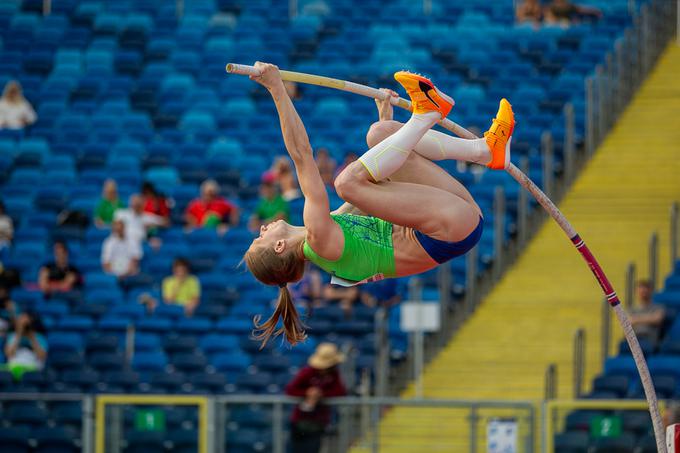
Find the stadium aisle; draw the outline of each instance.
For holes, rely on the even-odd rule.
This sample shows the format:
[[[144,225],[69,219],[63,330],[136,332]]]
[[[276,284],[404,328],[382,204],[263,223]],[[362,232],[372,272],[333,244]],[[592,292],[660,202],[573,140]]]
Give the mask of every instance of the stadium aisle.
[[[559,398],[572,398],[572,341],[575,330],[584,326],[587,337],[586,387],[601,370],[600,355],[601,292],[587,267],[557,226],[551,221],[545,223],[514,267],[510,269],[482,305],[425,371],[425,397],[472,399],[539,399],[543,397],[545,368],[553,362],[559,366]],[[622,294],[626,264],[632,259],[637,263],[640,278],[647,276],[647,239],[654,230],[660,233],[660,277],[668,274],[668,215],[671,202],[680,199],[680,163],[677,158],[680,135],[680,47],[672,44],[630,105],[561,203],[561,208],[601,262],[618,292]],[[381,452],[402,451],[464,451],[469,440],[468,423],[461,412],[399,408],[391,411],[380,426]],[[622,335],[617,324],[613,328],[617,339]],[[553,318],[560,322],[535,322]],[[403,396],[413,396],[410,387]]]

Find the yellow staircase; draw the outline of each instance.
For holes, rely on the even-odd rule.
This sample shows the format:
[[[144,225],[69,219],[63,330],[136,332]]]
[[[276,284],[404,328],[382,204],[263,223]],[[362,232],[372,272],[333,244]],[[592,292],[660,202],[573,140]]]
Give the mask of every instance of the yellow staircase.
[[[578,328],[585,327],[587,343],[586,384],[601,370],[600,329],[603,294],[585,263],[557,225],[551,220],[545,223],[517,262],[453,339],[427,367],[424,377],[425,397],[432,398],[523,400],[540,400],[544,393],[544,373],[549,363],[557,363],[559,398],[572,398],[572,338]],[[623,288],[625,267],[630,260],[636,261],[641,276],[646,276],[648,239],[653,230],[660,233],[660,277],[668,273],[668,218],[671,202],[680,199],[680,47],[671,45],[608,137],[588,164],[563,201],[560,207],[598,259],[620,295]],[[384,417],[379,430],[380,452],[451,451],[468,451],[468,422],[464,411],[429,409],[395,408]],[[478,432],[481,442],[486,428],[480,425]],[[413,391],[410,387],[402,396],[411,398]]]

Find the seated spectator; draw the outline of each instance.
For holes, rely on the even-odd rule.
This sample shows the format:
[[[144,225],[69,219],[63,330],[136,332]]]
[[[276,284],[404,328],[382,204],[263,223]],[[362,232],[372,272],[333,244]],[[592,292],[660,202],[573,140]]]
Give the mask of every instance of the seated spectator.
[[[323,290],[322,275],[320,271],[315,265],[308,261],[305,264],[305,270],[302,279],[296,282],[288,284],[288,288],[291,293],[293,300],[297,302],[305,303],[309,306],[316,307],[321,306],[323,301],[322,298]]]
[[[16,303],[10,298],[9,290],[4,286],[0,286],[0,338],[4,338],[9,330],[11,329],[14,323],[17,313]]]
[[[636,335],[641,338],[646,338],[654,344],[659,340],[660,332],[665,316],[665,310],[663,306],[652,302],[652,283],[646,280],[642,280],[637,283],[637,289],[638,307],[633,308],[630,312],[631,322]]]
[[[139,242],[126,237],[125,230],[125,224],[120,220],[114,220],[112,224],[111,235],[103,242],[101,257],[102,267],[104,272],[122,278],[139,274],[139,265],[143,254],[141,246]]]
[[[144,182],[142,186],[141,193],[143,204],[143,211],[147,213],[152,214],[165,219],[167,225],[169,224],[170,218],[170,209],[168,205],[166,197],[159,193],[155,188],[151,182]]]
[[[337,346],[331,343],[321,343],[317,347],[313,355],[308,358],[308,366],[301,369],[285,389],[287,395],[304,398],[294,409],[291,416],[291,451],[309,453],[320,451],[324,433],[331,420],[331,408],[323,404],[323,398],[346,396],[347,392],[337,366],[345,360],[344,354],[339,352]]]
[[[280,157],[275,161],[271,170],[280,189],[283,199],[287,201],[291,201],[301,197],[301,193],[299,189],[295,173],[293,171],[290,161],[287,157]]]
[[[54,260],[42,266],[39,272],[39,287],[44,294],[48,296],[54,293],[67,292],[77,289],[82,285],[82,277],[80,271],[74,266],[69,263],[69,255],[67,247],[65,243],[61,241],[56,241],[53,246]]]
[[[113,220],[115,212],[119,209],[123,209],[124,205],[118,196],[117,185],[114,179],[108,179],[103,183],[102,196],[95,209],[94,221],[97,227],[101,228],[109,226]]]
[[[349,315],[355,302],[359,299],[359,290],[358,286],[349,286],[351,287],[338,286],[327,283],[323,290],[323,298],[330,302],[335,302],[339,304],[340,308],[342,308],[346,315]]]
[[[518,23],[534,23],[535,25],[539,25],[543,19],[543,7],[539,0],[526,0],[517,6],[516,11],[516,19]]]
[[[2,97],[0,100],[0,129],[22,129],[36,122],[37,116],[33,108],[23,95],[21,85],[16,81],[9,81],[5,86]]]
[[[177,258],[173,264],[173,275],[165,278],[162,283],[162,297],[165,304],[178,304],[184,306],[186,316],[192,316],[200,301],[201,291],[200,281],[190,273],[190,266],[187,260],[182,258]]]
[[[239,221],[239,212],[236,206],[218,194],[220,189],[216,181],[209,179],[202,183],[201,188],[201,197],[194,200],[189,204],[186,210],[185,216],[187,224],[190,228],[200,227],[207,228],[216,228],[222,232],[226,231],[228,225],[236,226]]]
[[[360,295],[360,299],[363,304],[369,307],[374,307],[379,306],[390,307],[397,304],[401,301],[401,296],[399,292],[399,287],[398,280],[392,279],[386,279],[361,286]]]
[[[13,238],[13,222],[10,216],[6,214],[4,202],[0,201],[0,262],[5,260]]]
[[[289,221],[290,209],[287,201],[281,196],[275,183],[275,178],[271,172],[266,172],[262,177],[260,188],[260,200],[250,220],[249,226],[252,231],[259,231],[261,226],[279,220]]]
[[[125,233],[127,238],[140,244],[147,239],[149,231],[154,229],[155,227],[167,225],[167,220],[156,215],[144,212],[144,204],[142,198],[138,195],[132,195],[129,200],[129,208],[125,209],[120,209],[115,212],[114,219],[123,221],[125,228]]]
[[[332,158],[326,148],[319,148],[316,153],[316,163],[320,174],[323,181],[326,186],[333,187],[335,172],[337,165],[336,161]]]
[[[570,24],[579,22],[580,18],[585,16],[597,18],[602,17],[602,13],[599,9],[591,7],[573,4],[567,0],[554,0],[545,8],[545,19],[546,23],[564,26],[569,26]]]
[[[48,346],[45,336],[45,329],[39,317],[35,313],[27,312],[20,315],[15,319],[13,331],[8,335],[4,350],[9,369],[18,380],[25,372],[40,370],[43,368],[47,358]]]

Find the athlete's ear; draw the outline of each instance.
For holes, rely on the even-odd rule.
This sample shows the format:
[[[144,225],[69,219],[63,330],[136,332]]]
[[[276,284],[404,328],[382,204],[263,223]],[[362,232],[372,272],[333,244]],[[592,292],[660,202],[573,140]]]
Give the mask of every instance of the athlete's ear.
[[[286,243],[285,239],[280,239],[275,243],[274,248],[275,253],[279,254],[283,252],[284,251],[286,247]]]

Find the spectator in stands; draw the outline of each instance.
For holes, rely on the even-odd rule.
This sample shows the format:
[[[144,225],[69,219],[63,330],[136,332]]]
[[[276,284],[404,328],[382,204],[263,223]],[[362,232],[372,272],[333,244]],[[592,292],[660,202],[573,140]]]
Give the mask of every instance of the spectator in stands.
[[[663,422],[665,428],[669,426],[680,422],[680,402],[676,401],[669,401],[663,413]]]
[[[20,377],[24,372],[28,371],[41,370],[44,366],[47,357],[48,347],[43,324],[37,314],[32,312],[27,312],[20,315],[15,319],[13,331],[8,336],[4,349],[10,371],[14,374],[15,377]]]
[[[82,285],[82,277],[80,272],[76,267],[69,263],[69,254],[68,249],[65,243],[61,241],[56,241],[53,246],[54,260],[42,266],[39,272],[39,287],[44,294],[48,296],[54,293],[67,292],[77,289]]]
[[[654,344],[658,341],[660,332],[665,316],[665,310],[663,306],[658,304],[653,303],[652,298],[653,289],[650,281],[646,280],[640,280],[637,284],[636,292],[639,306],[631,309],[631,320],[635,333],[642,338],[646,338]]]
[[[350,164],[358,159],[358,157],[356,153],[350,151],[346,154],[344,159],[341,165],[336,169],[334,177],[336,177]]]
[[[144,182],[141,189],[141,195],[143,203],[143,211],[147,213],[155,215],[166,220],[166,225],[169,224],[170,214],[170,209],[168,205],[166,197],[161,194],[157,191],[152,183],[148,182]]]
[[[102,193],[102,197],[96,207],[95,210],[94,220],[97,227],[101,228],[109,226],[113,220],[115,212],[119,209],[122,209],[124,206],[118,195],[116,180],[108,179],[103,183]]]
[[[254,211],[249,223],[249,228],[253,231],[259,231],[260,227],[277,220],[281,220],[288,221],[290,216],[290,209],[287,201],[283,199],[275,183],[275,176],[269,171],[262,174],[260,189],[260,200]]]
[[[554,0],[545,8],[545,22],[551,24],[566,26],[579,21],[583,17],[589,17],[598,18],[602,17],[602,13],[599,9],[591,7],[574,4],[567,0]]]
[[[12,241],[13,237],[13,222],[10,216],[6,214],[4,202],[0,201],[0,262],[4,262],[6,258],[5,255],[8,251]]]
[[[201,197],[194,200],[188,206],[185,214],[187,225],[191,228],[199,227],[208,228],[217,228],[221,233],[226,232],[229,225],[236,226],[239,221],[239,210],[235,205],[219,195],[220,188],[217,182],[209,178],[201,184]]]
[[[323,298],[330,302],[338,303],[340,307],[347,314],[351,313],[352,308],[354,304],[359,298],[359,288],[356,286],[346,287],[333,285],[328,283],[324,286],[323,293]]]
[[[14,324],[17,313],[16,304],[10,297],[9,289],[4,286],[0,286],[0,339],[4,339],[7,333]]]
[[[305,303],[309,306],[316,307],[322,305],[323,286],[322,275],[318,268],[308,260],[305,264],[305,271],[301,280],[293,283],[289,283],[288,287],[294,300],[301,303]]]
[[[337,163],[330,155],[327,149],[322,147],[317,150],[316,155],[316,163],[320,174],[323,181],[325,185],[329,187],[333,187],[335,172],[337,167]]]
[[[5,85],[2,97],[0,100],[0,129],[22,129],[36,122],[37,116],[33,108],[23,95],[21,85],[16,81],[10,81]]]
[[[517,5],[516,12],[516,18],[517,22],[522,23],[532,23],[538,26],[542,22],[543,18],[543,7],[540,2],[540,0],[525,0],[522,4]]]
[[[122,220],[118,219],[113,221],[110,236],[103,243],[101,257],[102,268],[105,273],[113,275],[120,278],[133,276],[139,274],[139,265],[143,254],[141,244],[137,241],[128,239],[125,233],[125,225]]]
[[[129,197],[129,208],[125,209],[120,209],[115,212],[114,220],[121,220],[125,226],[125,233],[127,238],[140,244],[147,239],[149,235],[149,231],[157,227],[167,225],[167,220],[157,215],[144,212],[144,202],[140,195],[135,194]],[[156,245],[152,241],[152,245]]]
[[[296,101],[301,99],[302,97],[302,93],[299,86],[296,82],[290,81],[284,81],[284,85],[287,92],[291,100]]]
[[[289,201],[295,200],[301,196],[301,194],[295,174],[292,169],[290,161],[287,157],[283,156],[278,158],[277,158],[271,170],[273,173],[280,188],[281,193],[284,200]]]
[[[300,370],[294,378],[286,387],[286,394],[304,398],[294,409],[291,418],[291,451],[298,453],[316,453],[320,451],[324,432],[331,419],[331,409],[322,403],[324,398],[345,396],[347,392],[343,383],[337,366],[344,361],[344,355],[338,351],[337,345],[330,343],[322,343],[317,346],[315,353],[308,360],[308,365]]]
[[[162,283],[162,296],[164,303],[171,304],[178,304],[184,306],[186,316],[192,316],[200,301],[201,291],[200,281],[191,273],[189,262],[183,258],[177,258],[173,264],[173,275],[165,278]]]
[[[399,280],[393,279],[387,279],[371,283],[366,285],[362,285],[360,292],[360,299],[363,304],[369,307],[375,307],[379,305],[387,307],[390,307],[397,304],[401,301],[401,296],[399,290]]]

